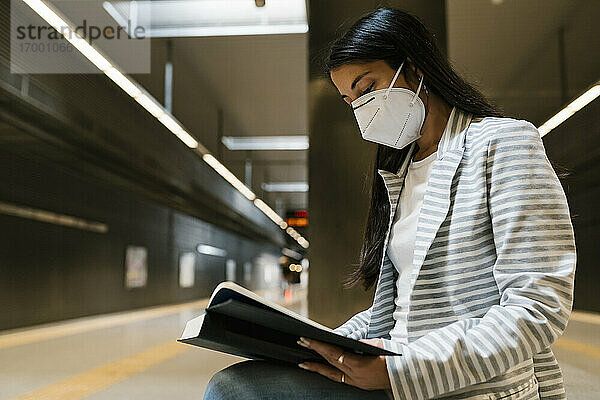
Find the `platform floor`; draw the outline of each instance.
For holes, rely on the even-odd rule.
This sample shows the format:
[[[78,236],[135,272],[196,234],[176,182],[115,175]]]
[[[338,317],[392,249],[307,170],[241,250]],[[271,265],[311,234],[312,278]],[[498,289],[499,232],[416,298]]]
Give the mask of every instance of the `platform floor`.
[[[212,374],[229,365],[244,359],[173,342],[181,333],[186,321],[202,313],[206,300],[196,302],[82,319],[25,330],[0,333],[0,400],[17,399],[73,400],[80,399],[100,400],[141,399],[147,400],[170,399],[201,399],[204,389]],[[600,315],[575,312],[564,336],[553,347],[564,373],[569,399],[600,399]],[[277,293],[267,295],[272,299],[297,312],[306,315],[307,307],[304,290],[299,290],[286,300]]]

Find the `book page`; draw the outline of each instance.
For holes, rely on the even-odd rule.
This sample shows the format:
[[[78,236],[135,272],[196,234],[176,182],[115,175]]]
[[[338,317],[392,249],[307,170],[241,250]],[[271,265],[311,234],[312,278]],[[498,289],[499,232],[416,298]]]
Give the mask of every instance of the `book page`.
[[[204,313],[199,316],[188,321],[182,334],[180,340],[192,338],[196,338],[199,334],[204,320],[205,315]]]

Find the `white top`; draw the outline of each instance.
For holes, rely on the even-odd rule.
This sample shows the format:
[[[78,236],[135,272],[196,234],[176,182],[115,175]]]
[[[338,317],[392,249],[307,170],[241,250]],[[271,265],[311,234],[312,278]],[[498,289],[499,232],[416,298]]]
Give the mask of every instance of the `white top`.
[[[428,180],[434,161],[437,157],[437,153],[435,152],[421,160],[413,161],[409,164],[403,188],[401,193],[391,229],[387,249],[388,256],[400,274],[396,282],[397,294],[395,301],[396,308],[393,314],[395,325],[390,334],[392,340],[408,344],[407,323],[407,314],[410,294],[412,290],[411,283],[411,275],[413,267],[414,246],[418,219]]]

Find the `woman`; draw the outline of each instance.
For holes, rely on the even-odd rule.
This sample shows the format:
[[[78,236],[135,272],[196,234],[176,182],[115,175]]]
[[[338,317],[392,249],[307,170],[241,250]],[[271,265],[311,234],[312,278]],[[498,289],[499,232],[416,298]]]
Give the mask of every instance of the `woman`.
[[[566,399],[560,369],[549,346],[565,329],[571,309],[576,252],[567,201],[559,181],[546,156],[539,133],[532,123],[503,116],[475,89],[458,76],[438,50],[430,34],[417,18],[395,9],[379,9],[358,20],[331,48],[327,64],[328,75],[344,100],[352,107],[363,139],[378,143],[370,210],[360,262],[348,281],[349,286],[361,281],[366,289],[376,283],[374,305],[352,317],[335,331],[403,355],[375,357],[344,353],[342,349],[303,337],[298,343],[319,352],[329,363],[306,363],[299,368],[275,366],[265,361],[246,361],[229,367],[212,377],[204,398],[303,398],[419,399],[440,398],[483,399]]]

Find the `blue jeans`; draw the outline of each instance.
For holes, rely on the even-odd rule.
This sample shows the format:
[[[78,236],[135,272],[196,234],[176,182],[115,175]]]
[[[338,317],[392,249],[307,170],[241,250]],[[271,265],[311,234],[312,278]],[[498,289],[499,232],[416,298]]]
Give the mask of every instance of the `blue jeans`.
[[[212,376],[204,393],[203,400],[261,399],[261,400],[276,399],[304,400],[309,399],[331,399],[390,400],[385,390],[365,390],[346,384],[334,381],[316,372],[305,370],[293,364],[282,364],[261,360],[245,360],[224,368]]]

